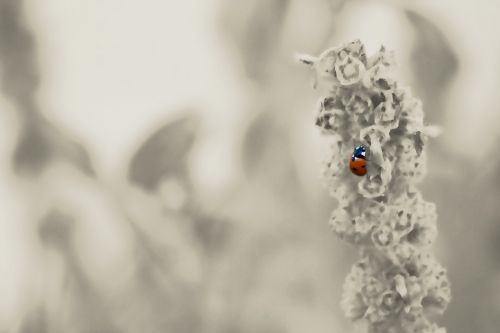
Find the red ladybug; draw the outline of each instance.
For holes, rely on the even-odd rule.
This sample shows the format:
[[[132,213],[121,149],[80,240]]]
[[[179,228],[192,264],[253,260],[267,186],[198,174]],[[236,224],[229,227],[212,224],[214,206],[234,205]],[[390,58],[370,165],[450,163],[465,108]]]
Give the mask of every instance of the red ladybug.
[[[354,150],[349,163],[349,166],[353,174],[357,175],[358,176],[364,176],[367,172],[366,148],[363,146],[357,146]]]
[[[351,158],[349,165],[352,172],[354,174],[358,176],[364,176],[367,172],[367,162],[365,159],[359,158]]]

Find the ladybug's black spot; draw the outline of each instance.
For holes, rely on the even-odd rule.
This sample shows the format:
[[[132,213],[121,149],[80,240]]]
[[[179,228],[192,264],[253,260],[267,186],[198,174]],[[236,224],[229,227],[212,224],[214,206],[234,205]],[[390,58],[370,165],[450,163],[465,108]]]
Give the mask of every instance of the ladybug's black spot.
[[[366,168],[366,165],[363,165],[362,168]]]
[[[358,170],[354,167],[351,169],[354,171]]]

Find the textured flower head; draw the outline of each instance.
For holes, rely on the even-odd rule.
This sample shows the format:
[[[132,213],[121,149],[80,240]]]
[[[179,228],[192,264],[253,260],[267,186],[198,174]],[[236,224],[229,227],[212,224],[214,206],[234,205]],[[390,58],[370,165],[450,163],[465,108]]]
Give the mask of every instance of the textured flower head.
[[[442,312],[450,300],[450,294],[449,285],[445,276],[445,271],[440,264],[427,255],[413,255],[403,266],[395,265],[389,262],[377,265],[370,263],[374,259],[367,256],[354,265],[344,285],[344,295],[342,305],[347,316],[354,319],[364,318],[373,324],[394,320],[394,317],[406,322],[414,322],[422,318],[426,318],[426,311]]]
[[[357,40],[337,48],[332,48],[327,50],[320,55],[314,66],[317,72],[318,78],[334,84],[334,85],[349,86],[356,84],[361,81],[366,71],[367,61],[366,55],[364,47],[360,41]]]
[[[336,48],[330,48],[313,60],[303,61],[314,68],[320,85],[326,88],[326,96],[322,97],[315,121],[323,134],[335,139],[324,169],[325,178],[331,194],[338,199],[339,205],[332,215],[330,221],[331,228],[338,237],[358,247],[362,258],[352,269],[345,282],[342,306],[347,316],[354,320],[368,320],[372,332],[396,333],[444,333],[444,329],[430,322],[430,313],[442,313],[450,300],[450,290],[445,271],[429,253],[429,246],[435,241],[437,234],[435,205],[425,201],[415,186],[424,178],[426,157],[425,150],[428,128],[424,125],[422,103],[412,95],[409,89],[401,87],[394,74],[394,57],[384,47],[368,58],[361,42],[357,40]],[[361,177],[351,174],[348,162],[354,147],[362,144],[371,152],[367,158],[367,174]]]

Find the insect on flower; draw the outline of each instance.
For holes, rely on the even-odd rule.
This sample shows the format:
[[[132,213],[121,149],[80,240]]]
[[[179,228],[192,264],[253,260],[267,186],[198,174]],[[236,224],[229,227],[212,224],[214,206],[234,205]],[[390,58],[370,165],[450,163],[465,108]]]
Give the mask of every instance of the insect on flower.
[[[367,172],[366,147],[362,146],[356,146],[350,160],[349,165],[352,172],[354,174],[358,176],[364,176]]]
[[[320,100],[329,101],[329,105],[322,104],[319,120],[320,132],[342,142],[337,149],[329,149],[329,159],[337,163],[332,167],[329,163],[326,175],[329,188],[340,204],[331,216],[330,223],[333,231],[341,238],[360,248],[362,257],[345,280],[342,307],[346,315],[353,320],[363,319],[368,322],[368,331],[374,333],[398,332],[405,333],[445,333],[445,329],[434,323],[435,317],[446,309],[451,296],[445,269],[434,259],[429,250],[429,246],[435,240],[437,231],[435,206],[423,199],[416,186],[425,172],[424,150],[429,128],[424,125],[424,114],[421,101],[411,95],[410,90],[402,86],[393,73],[394,66],[393,55],[383,47],[372,56],[367,56],[363,44],[358,40],[336,47],[330,48],[317,57],[300,56],[300,60],[312,68],[318,85],[329,93]],[[340,161],[335,157],[339,150],[349,159],[350,172],[358,176],[371,175],[358,182],[344,178],[346,160]],[[343,166],[342,170],[333,170],[337,166]]]

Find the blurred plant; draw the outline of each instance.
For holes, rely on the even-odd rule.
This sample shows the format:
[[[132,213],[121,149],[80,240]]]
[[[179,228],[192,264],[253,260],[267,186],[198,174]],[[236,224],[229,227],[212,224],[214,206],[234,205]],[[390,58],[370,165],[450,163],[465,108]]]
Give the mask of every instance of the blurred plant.
[[[339,202],[338,208],[333,212],[330,223],[333,230],[339,237],[358,247],[362,258],[353,267],[344,285],[343,308],[346,315],[353,320],[366,319],[371,332],[445,332],[444,328],[440,328],[434,323],[435,315],[443,313],[450,299],[450,291],[444,268],[431,256],[429,248],[437,236],[435,205],[425,201],[415,186],[424,176],[426,155],[423,148],[428,136],[436,135],[436,128],[424,125],[421,102],[412,96],[409,90],[401,88],[391,70],[394,66],[393,55],[382,48],[373,56],[367,57],[364,46],[359,40],[327,50],[318,57],[301,56],[300,60],[311,67],[315,72],[317,82],[326,93],[326,97],[321,99],[315,122],[332,141],[330,155],[324,171],[328,187]],[[361,178],[351,174],[348,164],[353,148],[360,144],[365,145],[369,150],[367,175]]]
[[[37,90],[42,78],[39,70],[35,37],[24,19],[23,1],[0,0],[0,45],[1,89],[17,113],[21,130],[12,160],[30,209],[34,234],[38,233],[43,264],[42,278],[39,287],[35,278],[32,282],[40,297],[33,297],[19,315],[18,329],[10,327],[9,331],[22,333],[35,332],[118,332],[147,331],[192,332],[201,330],[203,309],[206,304],[206,281],[210,276],[213,264],[224,247],[228,234],[228,223],[212,213],[208,214],[191,183],[187,159],[196,137],[198,121],[190,114],[163,125],[144,142],[133,157],[128,169],[129,184],[125,179],[112,180],[101,179],[84,144],[73,139],[71,134],[55,125],[42,111],[36,99]],[[101,235],[106,234],[105,230],[112,231],[103,245]],[[116,205],[115,199],[124,205]]]
[[[338,12],[343,1],[317,0],[306,2],[294,0],[259,0],[242,3],[225,0],[221,16],[221,33],[226,39],[228,50],[235,59],[243,93],[248,97],[238,106],[243,118],[239,124],[241,136],[235,140],[242,143],[240,149],[242,178],[224,205],[227,212],[237,223],[237,231],[232,239],[231,250],[225,253],[225,269],[220,271],[216,284],[219,289],[219,309],[211,317],[221,317],[222,324],[216,332],[302,332],[323,332],[325,327],[339,327],[343,319],[339,309],[332,315],[331,310],[337,286],[329,282],[336,277],[335,263],[348,260],[331,248],[337,246],[324,237],[324,225],[304,221],[320,221],[327,217],[330,210],[329,199],[321,195],[314,171],[309,173],[309,165],[302,163],[301,154],[311,154],[296,143],[301,141],[304,132],[296,128],[305,124],[297,120],[302,117],[304,108],[295,100],[290,99],[290,91],[300,90],[300,82],[292,79],[299,70],[292,62],[283,61],[292,49],[302,48],[306,45],[315,50],[323,49],[327,38],[331,38],[336,30]],[[295,284],[311,286],[304,291],[310,301],[298,300],[292,297]],[[317,274],[317,267],[313,270],[301,269],[300,257],[309,265],[318,261],[325,274]],[[311,40],[310,35],[322,36]]]
[[[36,94],[40,81],[40,75],[37,61],[36,46],[34,37],[27,27],[23,15],[23,1],[0,0],[0,64],[3,74],[0,79],[2,90],[11,103],[15,106],[22,124],[22,131],[13,160],[16,171],[31,175],[37,175],[50,162],[58,159],[71,163],[88,175],[93,175],[94,173],[89,154],[84,147],[74,140],[66,133],[55,126],[42,114],[36,101]]]
[[[415,33],[415,41],[411,55],[413,71],[416,78],[414,90],[416,95],[418,95],[426,106],[427,114],[432,123],[438,124],[443,123],[446,109],[445,105],[448,92],[451,84],[456,76],[459,65],[457,56],[451,44],[442,28],[428,18],[421,14],[416,10],[406,9],[404,12]]]
[[[276,56],[276,50],[279,46],[280,36],[286,14],[291,1],[289,0],[276,0],[264,1],[260,0],[246,3],[243,11],[242,4],[229,1],[225,4],[224,10],[224,14],[221,18],[224,28],[224,33],[236,44],[240,54],[245,71],[249,78],[260,81],[266,81],[270,72],[270,66],[272,58]]]

